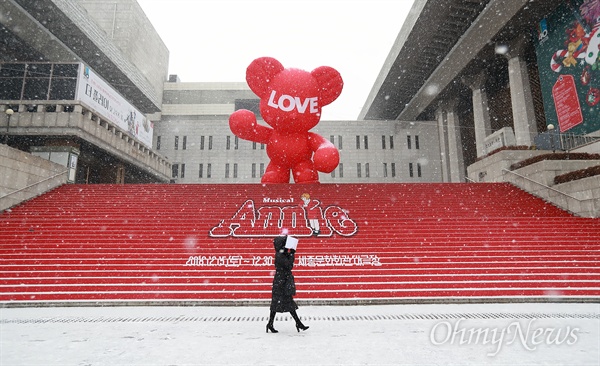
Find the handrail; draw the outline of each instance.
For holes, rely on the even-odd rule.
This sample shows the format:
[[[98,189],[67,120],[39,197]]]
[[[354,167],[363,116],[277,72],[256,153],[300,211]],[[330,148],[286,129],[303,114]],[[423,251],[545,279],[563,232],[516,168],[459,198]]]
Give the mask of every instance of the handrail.
[[[66,169],[66,170],[44,179],[32,184],[17,190],[10,192],[6,195],[0,196],[0,199],[3,199],[12,195],[28,189],[38,185],[44,182],[55,178],[66,173],[68,173],[69,169]]]
[[[502,169],[503,172],[507,172],[529,181],[557,193],[576,200],[580,202],[589,200],[593,200],[593,198],[583,199],[582,199],[575,197],[563,192],[551,187],[547,186],[544,184],[531,179],[531,178],[524,176],[513,171],[508,170],[506,169]]]
[[[548,200],[558,206],[579,216],[597,218],[600,212],[600,208],[597,202],[600,202],[600,198],[580,198],[574,197],[567,193],[559,191],[558,189],[550,187],[544,184],[522,175],[514,172],[507,169],[502,169],[503,174],[507,172],[515,175],[528,181],[536,184],[550,191],[555,192],[565,197],[575,201],[575,202],[567,200],[566,206],[563,204],[558,203],[558,201],[552,200],[545,198],[544,199]],[[575,203],[579,204],[580,209],[581,208],[584,206],[583,202],[589,202],[589,211],[579,209],[579,210],[573,208],[569,202]]]
[[[600,140],[600,137],[584,135],[578,135],[570,133],[558,133],[560,148],[564,151],[570,151],[596,142]]]

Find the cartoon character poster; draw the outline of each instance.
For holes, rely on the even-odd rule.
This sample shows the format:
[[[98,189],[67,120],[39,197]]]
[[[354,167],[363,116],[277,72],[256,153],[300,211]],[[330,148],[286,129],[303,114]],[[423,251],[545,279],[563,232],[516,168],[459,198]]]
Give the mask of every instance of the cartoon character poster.
[[[536,46],[537,58],[547,123],[557,125],[561,133],[586,134],[600,129],[600,120],[597,115],[600,108],[600,63],[599,57],[600,34],[600,0],[567,0],[537,25],[536,38]]]

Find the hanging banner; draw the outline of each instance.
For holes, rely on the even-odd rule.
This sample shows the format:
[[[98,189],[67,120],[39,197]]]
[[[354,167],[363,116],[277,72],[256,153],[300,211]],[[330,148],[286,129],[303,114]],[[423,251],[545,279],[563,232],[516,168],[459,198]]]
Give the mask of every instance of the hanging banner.
[[[82,64],[80,66],[76,98],[91,108],[103,118],[115,125],[146,146],[152,148],[153,125],[146,117],[92,70],[87,66]]]
[[[559,125],[561,133],[566,131],[578,125],[583,122],[583,117],[577,91],[576,85],[573,76],[569,75],[561,75],[558,79],[553,88],[552,93],[555,105]]]
[[[600,0],[566,0],[536,26],[536,51],[542,92],[547,123],[557,125],[560,131],[583,135],[600,129],[600,121],[598,117],[600,97],[600,61],[598,61],[600,40]]]

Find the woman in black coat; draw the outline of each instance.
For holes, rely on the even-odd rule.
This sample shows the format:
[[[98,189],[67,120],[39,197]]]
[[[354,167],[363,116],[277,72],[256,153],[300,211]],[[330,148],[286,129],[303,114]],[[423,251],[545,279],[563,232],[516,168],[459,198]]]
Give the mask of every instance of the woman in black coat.
[[[309,327],[302,324],[296,312],[297,306],[293,298],[296,293],[294,278],[292,271],[294,260],[295,251],[292,249],[286,249],[285,247],[287,236],[279,236],[274,239],[275,257],[275,266],[276,270],[273,281],[272,292],[272,299],[270,307],[270,316],[269,321],[266,327],[267,332],[277,333],[278,331],[274,329],[273,325],[276,313],[289,312],[295,321],[297,331],[303,330],[307,330]]]

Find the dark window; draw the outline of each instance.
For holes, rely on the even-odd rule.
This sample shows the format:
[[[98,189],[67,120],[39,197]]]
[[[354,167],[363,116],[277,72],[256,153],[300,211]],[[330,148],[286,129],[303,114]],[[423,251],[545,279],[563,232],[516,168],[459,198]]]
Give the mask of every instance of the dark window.
[[[23,83],[23,78],[0,78],[0,100],[20,100],[22,91]]]
[[[203,163],[199,164],[199,178],[202,178],[203,176],[203,164],[201,164]]]
[[[368,178],[370,177],[370,174],[369,163],[365,163],[365,177]]]
[[[385,150],[386,148],[386,136],[384,135],[382,135],[382,149]]]
[[[360,178],[362,177],[361,164],[362,163],[357,163],[357,177]]]
[[[161,146],[161,136],[157,136],[156,145],[156,150],[160,150]]]
[[[368,149],[368,136],[365,135],[364,138],[364,149]]]
[[[26,64],[4,64],[0,65],[0,99],[18,100],[22,99],[27,100],[74,100],[76,89],[79,65],[75,64],[44,64],[38,63]]]
[[[50,100],[74,100],[77,82],[77,79],[73,78],[52,78],[51,83],[49,97]]]
[[[409,175],[411,178],[415,176],[414,175],[413,163],[409,163]]]
[[[207,164],[207,171],[206,176],[207,178],[211,178],[211,164],[209,164],[211,163]]]
[[[26,73],[26,77],[37,77],[50,78],[52,70],[52,64],[37,64],[33,63],[35,64],[28,64]]]
[[[186,150],[187,144],[187,136],[183,136],[182,145],[182,150]]]
[[[79,65],[77,64],[54,64],[53,73],[53,77],[62,77],[77,78],[78,76],[78,69]]]
[[[357,135],[356,138],[356,149],[360,149],[360,136]]]
[[[7,64],[2,64],[0,70],[0,77],[12,77],[23,78],[25,73],[25,64],[15,64],[5,63]]]
[[[390,149],[394,149],[394,143],[393,136],[390,136],[390,142],[389,146],[390,144]]]
[[[391,173],[392,177],[395,177],[396,174],[395,169],[396,171],[395,167],[395,163],[391,163]]]
[[[177,178],[179,174],[179,165],[177,164],[173,164],[172,167],[172,178]]]
[[[419,149],[419,136],[415,136],[415,149]]]
[[[200,138],[200,149],[203,150],[204,150],[204,146],[205,138],[206,137],[202,136]]]
[[[338,149],[341,150],[343,149],[342,142],[342,136],[340,135],[338,135]]]
[[[251,111],[257,116],[260,116],[260,108],[259,110],[260,99],[236,99],[235,102],[235,110],[244,109]]]
[[[185,177],[185,164],[181,164],[181,173],[180,177],[183,178]]]
[[[214,137],[210,136],[208,138],[208,149],[211,150],[212,150],[212,146],[213,138]]]
[[[50,77],[46,78],[26,78],[23,93],[23,100],[47,100],[49,91]]]
[[[178,150],[179,148],[179,136],[175,136],[174,145],[174,150]]]
[[[407,137],[407,148],[410,149],[412,148],[411,137],[409,134]]]

